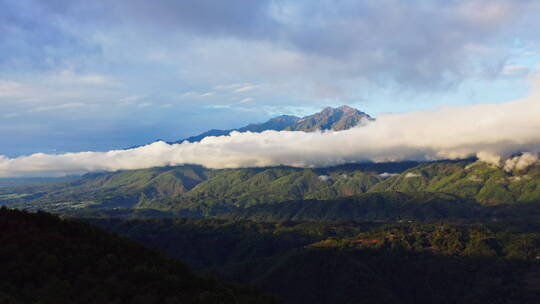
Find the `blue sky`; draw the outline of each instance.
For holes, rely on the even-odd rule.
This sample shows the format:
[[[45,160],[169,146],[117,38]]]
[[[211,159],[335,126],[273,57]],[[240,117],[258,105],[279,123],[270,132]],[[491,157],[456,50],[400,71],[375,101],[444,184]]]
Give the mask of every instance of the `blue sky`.
[[[348,104],[374,115],[451,105],[501,102],[529,95],[531,79],[538,71],[540,61],[539,6],[536,1],[487,0],[451,1],[329,1],[248,1],[172,0],[62,1],[0,0],[0,154],[12,157],[38,152],[53,153],[117,149],[151,142],[157,139],[173,140],[193,135],[212,128],[230,128],[264,120],[279,114],[305,115],[318,111],[323,107]]]

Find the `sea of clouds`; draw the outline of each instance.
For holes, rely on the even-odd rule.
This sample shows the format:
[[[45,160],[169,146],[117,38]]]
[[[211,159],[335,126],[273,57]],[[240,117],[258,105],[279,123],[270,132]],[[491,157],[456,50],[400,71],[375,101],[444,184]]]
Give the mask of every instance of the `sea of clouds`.
[[[508,171],[522,169],[538,161],[540,146],[540,94],[533,94],[527,98],[503,103],[445,107],[435,109],[396,114],[380,115],[377,120],[366,125],[343,131],[333,131],[309,133],[285,131],[267,131],[260,133],[245,133],[233,132],[230,136],[208,137],[197,143],[168,144],[162,141],[131,149],[102,152],[87,152],[56,154],[39,153],[15,158],[0,156],[0,177],[23,176],[58,176],[96,171],[109,171],[189,164],[199,164],[209,168],[228,168],[257,167],[283,165],[301,167],[321,167],[353,162],[387,162],[407,160],[432,160],[476,157],[480,160],[504,167]]]

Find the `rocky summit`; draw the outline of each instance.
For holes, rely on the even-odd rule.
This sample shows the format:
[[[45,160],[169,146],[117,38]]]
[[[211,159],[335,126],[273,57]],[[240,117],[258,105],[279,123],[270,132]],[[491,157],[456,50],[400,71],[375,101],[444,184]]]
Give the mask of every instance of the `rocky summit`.
[[[358,125],[362,125],[371,120],[375,120],[371,116],[357,109],[345,105],[336,108],[328,107],[324,108],[321,112],[306,116],[302,118],[289,115],[283,115],[275,117],[263,123],[253,123],[240,128],[225,130],[221,130],[213,129],[200,134],[176,141],[175,143],[180,143],[185,141],[192,142],[197,142],[208,136],[220,136],[227,135],[234,131],[243,132],[261,132],[269,130],[282,131],[282,130],[312,132],[320,130],[332,130],[339,131],[348,129]]]

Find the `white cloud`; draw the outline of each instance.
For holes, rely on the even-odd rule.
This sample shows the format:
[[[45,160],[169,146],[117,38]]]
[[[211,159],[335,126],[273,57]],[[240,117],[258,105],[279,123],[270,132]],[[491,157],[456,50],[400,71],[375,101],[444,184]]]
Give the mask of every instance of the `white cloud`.
[[[208,97],[213,96],[216,94],[212,92],[205,92],[207,93],[203,93],[198,96],[203,97]]]
[[[13,97],[18,97],[23,95],[24,93],[24,89],[25,89],[23,85],[17,82],[13,81],[4,81],[0,80],[0,98]]]
[[[504,67],[502,71],[502,75],[512,77],[523,77],[529,75],[530,71],[530,68],[526,66],[518,65],[509,65]]]
[[[8,119],[18,117],[21,115],[18,113],[5,113],[7,114],[3,114],[2,117]]]
[[[137,104],[137,107],[142,108],[144,108],[152,106],[153,104],[149,102],[145,102]]]
[[[65,69],[60,71],[56,74],[51,77],[50,80],[55,83],[66,85],[80,85],[91,86],[110,87],[114,87],[119,85],[109,77],[103,75],[95,74],[78,74],[73,71],[69,69]]]
[[[182,97],[184,97],[197,96],[199,93],[192,91],[188,91],[190,92],[186,92],[182,94]]]
[[[321,175],[317,177],[319,178],[319,180],[323,182],[327,182],[327,181],[331,180],[331,177],[327,175]]]
[[[400,175],[396,173],[391,173],[386,172],[379,174],[379,176],[380,178],[385,179],[395,176]]]
[[[514,157],[506,160],[504,164],[504,169],[507,171],[520,171],[524,169],[537,162],[538,162],[538,155],[527,152],[519,156]]]
[[[235,83],[237,84],[224,84],[216,85],[214,88],[214,89],[219,90],[229,90],[236,89],[243,86],[248,85],[250,84]]]
[[[246,86],[245,86],[235,89],[235,92],[245,92],[253,90],[257,88],[257,86],[255,85],[248,85]]]
[[[256,99],[248,97],[246,98],[244,98],[239,101],[242,103],[249,103],[254,101]]]
[[[39,112],[44,111],[58,110],[71,109],[91,106],[93,105],[90,105],[78,102],[70,102],[72,103],[67,103],[52,105],[39,106],[31,109],[31,111]]]
[[[145,98],[144,96],[136,95],[131,95],[120,99],[119,101],[121,104],[128,105],[133,104],[133,103],[141,100]]]
[[[182,97],[207,97],[214,96],[215,94],[214,92],[210,92],[200,93],[194,91],[190,91],[182,94]]]
[[[408,178],[420,177],[421,175],[417,173],[408,172],[408,173],[403,177]]]
[[[279,131],[266,131],[262,133],[243,133],[233,132],[230,136],[208,137],[197,143],[168,144],[160,142],[129,150],[117,150],[106,152],[88,152],[51,155],[41,153],[11,159],[4,157],[0,158],[0,176],[39,175],[65,174],[101,170],[114,170],[144,168],[159,166],[189,164],[199,164],[212,168],[229,168],[283,165],[296,166],[327,166],[351,162],[370,161],[380,162],[385,161],[455,159],[477,156],[481,159],[501,164],[501,160],[506,160],[505,167],[519,169],[535,160],[534,156],[540,151],[540,100],[538,94],[528,98],[504,103],[463,106],[396,114],[381,115],[377,121],[364,126],[338,132],[318,132],[312,133]],[[530,152],[517,159],[511,157],[517,152]]]

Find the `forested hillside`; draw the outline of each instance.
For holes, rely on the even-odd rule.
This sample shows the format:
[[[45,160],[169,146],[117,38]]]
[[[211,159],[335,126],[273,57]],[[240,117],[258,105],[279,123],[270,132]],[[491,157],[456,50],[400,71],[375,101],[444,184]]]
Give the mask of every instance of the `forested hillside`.
[[[173,260],[156,251],[88,224],[72,220],[62,220],[52,215],[44,213],[31,214],[19,211],[0,208],[0,241],[2,245],[0,252],[0,303],[42,303],[46,304],[75,303],[127,303],[131,304],[186,303],[274,303],[271,298],[264,296],[250,288],[233,285],[211,278],[206,278],[193,274],[185,264],[177,260]]]
[[[248,218],[262,220],[287,220],[294,219],[309,220],[361,219],[376,220],[433,220],[447,218],[495,218],[512,216],[512,213],[528,216],[537,216],[540,208],[540,165],[534,165],[522,170],[507,171],[502,168],[475,160],[368,164],[351,164],[327,168],[303,168],[281,167],[212,170],[197,166],[168,167],[88,174],[79,179],[62,183],[22,187],[0,188],[0,204],[33,210],[45,210],[63,214],[86,216],[99,213],[112,215],[116,214],[139,213],[143,210],[152,210],[158,216],[206,217],[211,216],[224,216],[230,218]]]
[[[214,272],[234,281],[254,284],[281,297],[287,303],[522,303],[536,303],[540,293],[540,266],[537,261],[540,254],[540,226],[534,223],[512,222],[484,224],[428,224],[400,223],[386,224],[371,222],[344,221],[336,222],[276,222],[272,223],[199,219],[123,220],[112,219],[95,220],[90,222],[139,241],[162,249],[170,255],[181,258],[198,270]]]

